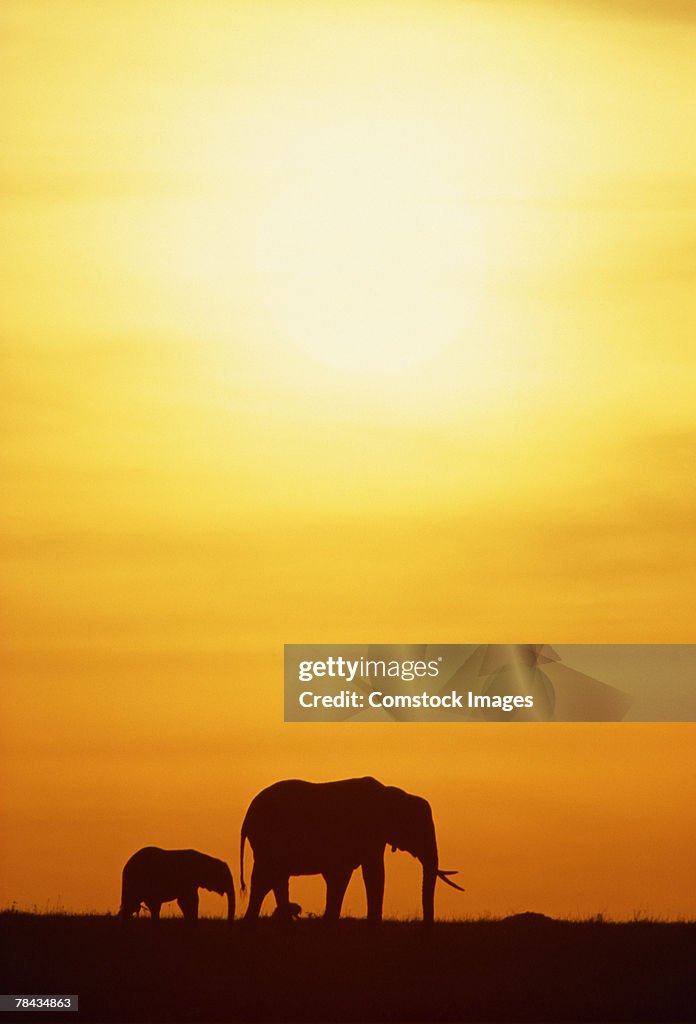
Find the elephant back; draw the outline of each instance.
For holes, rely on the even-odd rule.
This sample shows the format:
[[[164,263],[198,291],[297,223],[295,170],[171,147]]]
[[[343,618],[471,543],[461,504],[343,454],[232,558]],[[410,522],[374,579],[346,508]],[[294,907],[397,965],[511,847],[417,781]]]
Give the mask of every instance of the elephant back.
[[[261,856],[267,864],[282,860],[283,867],[293,874],[321,873],[327,865],[336,863],[337,859],[345,859],[346,865],[355,866],[362,855],[360,847],[365,837],[373,838],[379,831],[379,796],[386,790],[376,779],[368,778],[326,783],[313,783],[300,780],[286,780],[276,783],[259,793],[250,804],[241,832],[249,838],[256,860]]]

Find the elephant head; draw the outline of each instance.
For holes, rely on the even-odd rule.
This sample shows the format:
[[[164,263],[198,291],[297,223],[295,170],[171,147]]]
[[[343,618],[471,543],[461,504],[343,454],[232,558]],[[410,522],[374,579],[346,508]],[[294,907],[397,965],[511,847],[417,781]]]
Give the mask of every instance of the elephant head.
[[[227,897],[228,903],[228,920],[233,920],[235,912],[235,894],[233,881],[230,869],[224,861],[211,857],[205,857],[200,868],[200,886],[205,889]]]
[[[448,877],[457,872],[440,870],[435,829],[430,806],[427,800],[407,793],[395,787],[384,787],[386,842],[392,847],[392,851],[401,850],[409,853],[421,862],[423,871],[422,880],[422,903],[424,924],[432,924],[434,917],[434,889],[438,878],[459,891],[465,891]]]

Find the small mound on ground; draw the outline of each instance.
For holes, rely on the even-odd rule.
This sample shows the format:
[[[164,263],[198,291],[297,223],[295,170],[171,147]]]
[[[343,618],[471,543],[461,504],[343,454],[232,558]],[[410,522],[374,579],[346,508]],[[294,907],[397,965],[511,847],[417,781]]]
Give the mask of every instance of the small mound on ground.
[[[508,916],[503,919],[503,923],[538,924],[544,924],[549,923],[554,924],[559,923],[554,919],[542,913],[528,911]]]

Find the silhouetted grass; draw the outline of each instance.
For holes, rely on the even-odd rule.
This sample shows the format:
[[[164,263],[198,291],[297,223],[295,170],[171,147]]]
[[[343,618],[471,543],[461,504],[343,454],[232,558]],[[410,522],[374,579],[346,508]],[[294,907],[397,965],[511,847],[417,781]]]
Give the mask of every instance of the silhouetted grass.
[[[254,929],[220,920],[202,920],[192,932],[179,920],[163,920],[156,929],[147,918],[124,925],[115,917],[23,914],[15,911],[0,914],[3,992],[76,993],[80,998],[80,1014],[50,1013],[50,1020],[109,1022],[166,1021],[693,1021],[696,924],[638,920],[619,924],[596,919],[578,922],[557,921],[538,915],[521,915],[503,920],[438,922],[429,932],[418,922],[388,922],[374,928],[363,921],[347,919],[330,928],[315,920],[301,920],[288,926],[262,919]]]

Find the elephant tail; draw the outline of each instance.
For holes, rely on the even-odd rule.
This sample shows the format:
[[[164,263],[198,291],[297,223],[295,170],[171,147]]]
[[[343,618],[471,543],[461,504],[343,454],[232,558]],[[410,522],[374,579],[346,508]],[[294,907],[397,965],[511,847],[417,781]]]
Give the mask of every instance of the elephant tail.
[[[240,888],[241,892],[245,892],[246,888],[246,884],[244,878],[244,859],[245,845],[247,837],[246,826],[246,818],[242,826],[240,837]]]

